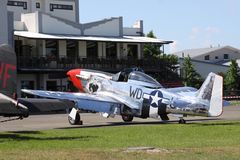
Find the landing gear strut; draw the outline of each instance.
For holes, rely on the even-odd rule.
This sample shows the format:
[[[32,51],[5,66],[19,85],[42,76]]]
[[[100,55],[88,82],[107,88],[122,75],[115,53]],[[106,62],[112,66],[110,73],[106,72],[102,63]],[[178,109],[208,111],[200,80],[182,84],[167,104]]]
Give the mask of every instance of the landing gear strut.
[[[180,124],[185,124],[187,122],[182,118],[180,118],[179,123]]]
[[[122,118],[124,122],[131,122],[133,120],[133,116],[131,115],[122,115]]]

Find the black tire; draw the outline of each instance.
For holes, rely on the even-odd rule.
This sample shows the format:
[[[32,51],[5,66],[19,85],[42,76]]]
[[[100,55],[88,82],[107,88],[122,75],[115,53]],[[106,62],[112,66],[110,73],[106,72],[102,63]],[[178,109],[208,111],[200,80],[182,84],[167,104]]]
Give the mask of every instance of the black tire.
[[[179,124],[185,124],[187,122],[183,119],[180,119],[179,122]]]
[[[134,117],[131,115],[122,115],[122,118],[124,122],[132,122],[132,121]]]
[[[24,111],[22,117],[25,118],[29,117],[29,112],[28,111]]]
[[[70,116],[68,116],[68,120],[71,125],[76,125],[80,124],[81,125],[82,124],[80,120],[80,115],[81,114],[77,113],[74,121]]]

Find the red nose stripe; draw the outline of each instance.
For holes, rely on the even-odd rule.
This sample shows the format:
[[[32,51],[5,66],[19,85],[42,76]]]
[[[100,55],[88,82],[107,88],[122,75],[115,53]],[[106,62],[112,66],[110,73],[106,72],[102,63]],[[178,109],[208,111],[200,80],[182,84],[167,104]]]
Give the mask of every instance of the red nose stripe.
[[[84,92],[84,91],[81,81],[77,76],[76,78],[76,75],[80,75],[81,74],[81,70],[79,69],[75,69],[68,71],[67,74],[70,78],[74,86],[81,91]]]

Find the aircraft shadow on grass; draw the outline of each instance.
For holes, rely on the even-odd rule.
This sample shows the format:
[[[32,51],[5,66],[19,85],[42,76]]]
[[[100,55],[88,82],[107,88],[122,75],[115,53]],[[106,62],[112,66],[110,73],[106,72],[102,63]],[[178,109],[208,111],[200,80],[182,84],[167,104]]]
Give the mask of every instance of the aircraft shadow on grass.
[[[112,122],[108,122],[104,124],[91,125],[81,126],[73,126],[57,128],[55,129],[65,129],[82,128],[95,128],[106,127],[123,126],[129,126],[146,125],[157,125],[161,124],[162,125],[167,124],[171,124],[178,123],[178,120],[172,120],[170,121],[156,121],[140,122]],[[210,118],[208,119],[198,119],[188,120],[188,123],[187,123],[183,125],[196,124],[198,125],[202,124],[198,122],[202,121],[212,121],[210,120],[217,121],[221,120],[223,119],[215,118]],[[233,123],[229,123],[230,126]],[[213,125],[215,125],[215,123],[212,124]],[[211,124],[207,124],[207,125],[211,125]],[[221,123],[224,124],[226,123]],[[203,123],[202,125],[204,125]]]
[[[0,134],[0,143],[2,143],[14,140],[25,141],[34,140],[38,140],[40,141],[45,140],[49,141],[54,140],[72,140],[85,141],[89,141],[90,139],[94,139],[99,137],[97,136],[81,136],[73,137],[69,136],[49,137],[34,137],[27,134],[39,134],[39,135],[43,134],[39,131],[18,131],[16,132],[9,132],[5,134]]]

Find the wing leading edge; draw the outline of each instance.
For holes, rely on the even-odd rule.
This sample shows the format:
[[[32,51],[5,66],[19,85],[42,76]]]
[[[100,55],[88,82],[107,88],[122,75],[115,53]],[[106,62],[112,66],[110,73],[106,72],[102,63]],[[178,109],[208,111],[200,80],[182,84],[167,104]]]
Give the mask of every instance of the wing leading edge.
[[[79,93],[61,92],[46,91],[40,90],[33,90],[23,89],[22,92],[38,96],[42,97],[49,98],[57,99],[74,101],[77,108],[84,110],[96,112],[102,112],[110,114],[117,114],[119,111],[120,107],[122,104],[122,103],[112,98],[98,95],[92,95],[83,93]]]

